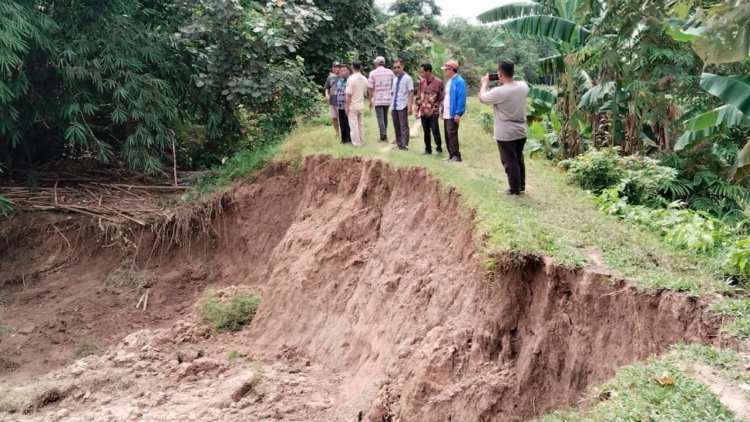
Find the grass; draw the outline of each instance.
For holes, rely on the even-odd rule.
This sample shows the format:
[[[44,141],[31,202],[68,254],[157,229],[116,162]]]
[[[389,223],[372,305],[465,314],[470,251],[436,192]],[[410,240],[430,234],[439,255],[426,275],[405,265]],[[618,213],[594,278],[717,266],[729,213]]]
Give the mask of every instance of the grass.
[[[724,298],[712,304],[709,309],[715,312],[717,312],[734,318],[726,324],[723,328],[725,332],[743,339],[750,339],[750,298]]]
[[[98,345],[93,342],[89,340],[83,340],[79,342],[79,343],[74,354],[74,359],[80,359],[88,356],[95,355],[101,355],[102,349]]]
[[[11,326],[4,323],[0,322],[0,340],[4,339],[5,337],[9,336],[14,333],[14,328]]]
[[[744,375],[742,358],[734,351],[717,349],[710,346],[678,344],[663,356],[622,368],[613,379],[595,389],[589,397],[590,406],[586,409],[557,411],[541,418],[541,422],[585,421],[736,421],[734,414],[722,404],[708,388],[694,379],[684,370],[685,362],[698,362],[710,366],[714,373],[737,384],[748,382],[748,377]],[[655,379],[666,374],[675,383],[663,385]]]
[[[198,306],[198,310],[199,314],[205,323],[211,326],[218,332],[237,331],[252,320],[260,303],[260,298],[243,292],[237,293],[229,298],[220,298],[215,290],[209,290]]]
[[[239,351],[235,350],[231,350],[228,354],[227,358],[228,362],[233,362],[243,357],[243,356]]]
[[[233,182],[241,177],[247,176],[265,164],[272,158],[278,154],[281,147],[280,142],[272,142],[256,150],[241,152],[230,158],[220,167],[207,176],[205,176],[197,180],[195,188],[188,192],[185,200],[192,201],[198,200],[222,188],[228,187]]]
[[[470,98],[467,114],[461,122],[460,134],[463,163],[447,163],[441,157],[420,155],[424,148],[421,133],[410,141],[410,151],[397,151],[392,144],[377,143],[378,135],[374,116],[369,111],[365,116],[365,144],[361,149],[339,144],[331,127],[309,124],[296,130],[282,146],[276,159],[297,162],[310,154],[327,154],[337,157],[366,156],[380,159],[399,167],[416,166],[425,167],[446,185],[454,187],[461,193],[467,206],[477,211],[476,223],[482,239],[482,247],[487,257],[500,253],[515,252],[548,256],[565,265],[584,266],[592,263],[591,250],[601,255],[607,266],[643,288],[661,287],[697,293],[723,291],[724,285],[716,274],[711,260],[691,253],[670,248],[657,234],[649,232],[598,211],[593,196],[567,183],[565,175],[547,160],[527,159],[527,194],[520,197],[508,197],[497,192],[508,188],[495,141],[482,127],[479,121],[485,106]]]

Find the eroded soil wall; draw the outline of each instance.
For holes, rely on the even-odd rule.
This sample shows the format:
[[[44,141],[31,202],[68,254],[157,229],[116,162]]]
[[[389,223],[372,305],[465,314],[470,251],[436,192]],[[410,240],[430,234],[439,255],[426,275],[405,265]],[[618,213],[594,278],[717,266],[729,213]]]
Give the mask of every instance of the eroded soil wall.
[[[591,271],[565,269],[539,258],[500,257],[497,271],[487,275],[478,252],[471,213],[463,208],[457,193],[442,186],[423,169],[393,169],[379,161],[310,157],[299,172],[280,167],[267,168],[256,183],[237,187],[221,218],[212,221],[209,235],[195,235],[188,246],[166,248],[152,231],[135,231],[131,241],[138,248],[120,248],[83,240],[68,248],[75,230],[62,223],[25,232],[1,250],[0,269],[4,323],[14,327],[15,333],[0,340],[0,376],[18,381],[70,362],[82,338],[107,345],[138,329],[165,326],[194,312],[193,305],[206,286],[241,285],[254,289],[264,300],[256,318],[241,334],[244,344],[263,360],[303,361],[327,368],[339,382],[329,420],[518,420],[577,402],[588,386],[608,379],[619,366],[664,350],[676,341],[716,342],[718,322],[705,314],[698,298],[663,291],[641,293],[621,282]],[[103,281],[126,260],[133,258],[152,291],[148,312],[136,310],[134,293],[105,286]]]

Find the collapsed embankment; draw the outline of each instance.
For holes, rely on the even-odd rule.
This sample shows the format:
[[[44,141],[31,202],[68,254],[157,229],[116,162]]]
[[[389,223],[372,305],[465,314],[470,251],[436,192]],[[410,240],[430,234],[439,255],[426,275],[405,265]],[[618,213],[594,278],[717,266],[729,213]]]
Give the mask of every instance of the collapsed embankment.
[[[444,188],[423,169],[393,169],[380,161],[310,157],[299,173],[280,166],[265,169],[254,184],[239,186],[210,225],[181,246],[164,247],[165,239],[148,230],[131,232],[127,250],[73,235],[49,222],[33,233],[27,232],[1,251],[0,286],[3,290],[3,322],[15,328],[15,334],[0,340],[0,375],[18,381],[70,361],[77,343],[85,337],[107,345],[140,328],[164,327],[193,314],[192,305],[206,286],[239,285],[258,293],[264,300],[253,323],[232,338],[259,361],[301,362],[331,376],[329,407],[306,408],[303,401],[283,417],[289,419],[438,421],[519,420],[577,402],[588,387],[611,377],[619,366],[660,352],[677,341],[716,343],[719,322],[703,312],[704,305],[694,297],[666,291],[642,292],[594,271],[563,268],[543,259],[500,257],[497,269],[488,275],[480,260],[472,219],[455,191]],[[106,287],[102,282],[128,259],[133,259],[152,294],[148,312],[135,311],[133,293]],[[90,400],[72,406],[101,407]],[[155,409],[140,409],[145,418]],[[204,342],[221,341],[221,337],[210,337]],[[264,405],[262,394],[253,406]]]

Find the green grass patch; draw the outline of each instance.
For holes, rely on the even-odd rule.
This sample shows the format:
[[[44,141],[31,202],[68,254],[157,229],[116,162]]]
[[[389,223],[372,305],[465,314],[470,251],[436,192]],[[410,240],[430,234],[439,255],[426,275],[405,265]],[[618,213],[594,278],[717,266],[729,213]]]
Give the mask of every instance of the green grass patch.
[[[243,357],[243,356],[240,352],[236,350],[233,350],[229,352],[227,358],[228,362],[233,362]]]
[[[600,212],[597,208],[594,196],[568,183],[564,173],[545,159],[527,159],[527,194],[520,197],[509,197],[498,192],[507,189],[506,177],[500,162],[496,143],[475,118],[488,108],[470,98],[467,116],[461,121],[460,134],[463,163],[450,163],[434,154],[429,156],[420,155],[425,150],[421,132],[410,140],[410,151],[398,151],[393,145],[378,142],[378,131],[374,116],[368,111],[365,116],[365,144],[361,149],[340,143],[331,127],[309,124],[296,129],[283,145],[277,159],[299,163],[306,155],[327,154],[337,157],[363,156],[381,159],[397,167],[417,166],[426,168],[447,186],[455,187],[461,194],[467,207],[476,210],[476,220],[485,257],[508,252],[527,253],[548,256],[565,265],[584,266],[594,262],[589,251],[596,250],[608,266],[622,276],[630,278],[643,288],[660,287],[696,292],[724,291],[725,285],[717,275],[714,260],[685,251],[674,250],[664,243],[659,235]],[[389,129],[389,138],[393,138],[392,125]]]
[[[228,298],[220,298],[215,290],[209,290],[203,300],[199,303],[198,308],[199,314],[203,321],[214,328],[217,332],[237,331],[252,320],[260,303],[260,298],[247,293],[239,292]]]
[[[13,334],[14,330],[15,329],[11,326],[4,323],[0,322],[0,340],[9,336]]]
[[[272,158],[279,153],[281,146],[280,142],[273,142],[252,151],[243,151],[228,159],[219,167],[211,172],[210,174],[199,178],[196,182],[195,188],[187,193],[187,201],[198,199],[230,185],[235,181],[241,178],[249,175],[254,171],[260,168]]]
[[[79,343],[74,353],[74,359],[80,359],[88,356],[95,355],[102,355],[102,349],[95,343],[89,340],[83,340],[79,342]]]
[[[750,298],[724,298],[712,304],[709,308],[712,311],[727,315],[735,318],[725,323],[722,329],[725,332],[743,339],[750,339]]]
[[[682,371],[668,358],[656,358],[622,368],[613,379],[597,388],[592,395],[592,400],[598,401],[586,410],[569,411],[557,411],[538,420],[544,422],[581,421],[736,421],[734,414],[721,403],[708,387],[696,381]],[[662,384],[656,379],[665,376],[662,381],[672,378],[674,384]]]

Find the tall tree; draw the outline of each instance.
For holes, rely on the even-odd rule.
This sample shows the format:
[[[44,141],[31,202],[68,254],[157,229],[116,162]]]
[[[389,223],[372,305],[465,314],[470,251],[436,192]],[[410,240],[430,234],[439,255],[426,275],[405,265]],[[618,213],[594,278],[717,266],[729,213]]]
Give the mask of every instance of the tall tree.
[[[385,53],[382,36],[377,30],[377,22],[378,14],[372,0],[353,0],[349,1],[331,0],[314,0],[314,5],[329,17],[318,25],[314,33],[310,34],[309,38],[299,46],[297,53],[304,58],[306,67],[309,74],[314,76],[315,80],[322,83],[330,70],[331,62],[335,60],[343,61],[348,59],[352,53],[357,58],[366,62],[376,56]]]
[[[402,14],[423,19],[423,28],[431,31],[434,33],[439,33],[440,29],[439,23],[436,19],[442,15],[442,9],[436,4],[435,0],[397,0],[390,6],[389,10],[396,15]]]

